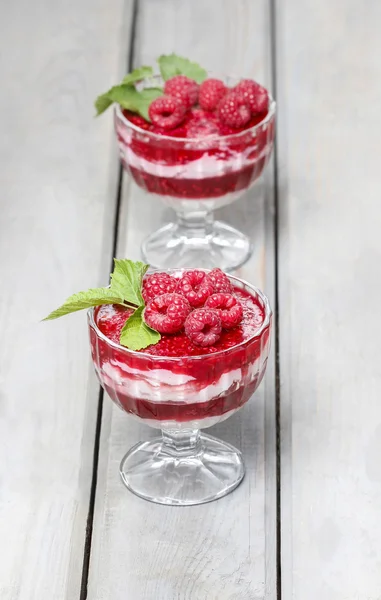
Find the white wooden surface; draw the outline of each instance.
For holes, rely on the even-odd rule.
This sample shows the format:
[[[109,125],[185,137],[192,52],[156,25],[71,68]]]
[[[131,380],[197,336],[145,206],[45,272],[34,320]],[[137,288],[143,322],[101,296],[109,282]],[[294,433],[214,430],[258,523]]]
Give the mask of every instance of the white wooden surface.
[[[379,316],[380,262],[379,156],[381,147],[380,4],[372,0],[361,6],[353,0],[311,6],[298,0],[277,4],[277,73],[279,165],[279,301],[280,307],[282,600],[381,600],[381,495],[380,320]],[[93,458],[98,389],[90,364],[86,327],[83,314],[50,324],[38,321],[70,292],[105,280],[109,270],[116,191],[117,164],[111,114],[94,121],[91,101],[126,69],[133,0],[79,0],[65,4],[20,0],[3,4],[1,13],[0,94],[0,334],[0,600],[79,600]],[[206,506],[183,509],[156,506],[129,495],[118,478],[120,458],[134,442],[154,436],[154,432],[131,421],[105,397],[87,600],[276,600],[275,376],[273,360],[257,398],[240,413],[215,429],[215,434],[242,448],[249,472],[243,484],[231,496]],[[134,63],[150,63],[159,53],[175,51],[192,57],[211,69],[248,74],[269,84],[270,63],[268,2],[264,0],[140,0]],[[222,217],[249,233],[255,241],[255,255],[241,273],[275,297],[272,216],[272,170],[248,197],[222,211]],[[142,238],[171,217],[170,212],[124,177],[118,255],[138,258]]]
[[[325,0],[317,5],[290,0],[286,4],[278,2],[278,97],[280,109],[278,133],[281,161],[280,199],[281,219],[280,242],[280,313],[282,432],[282,563],[283,599],[290,600],[379,600],[381,596],[381,461],[380,270],[381,248],[380,226],[381,74],[380,3],[374,0],[361,5],[353,0],[333,2]]]
[[[84,0],[65,3],[20,0],[1,4],[0,98],[0,181],[1,197],[0,220],[0,520],[0,600],[74,600],[79,598],[86,523],[88,508],[98,390],[93,377],[88,385],[89,353],[84,315],[53,324],[39,322],[53,307],[74,290],[102,281],[109,270],[115,183],[110,166],[113,144],[111,122],[93,120],[92,100],[101,88],[114,81],[120,69],[120,52],[124,31],[124,3],[120,0]]]
[[[89,581],[89,600],[263,600],[275,600],[275,478],[274,375],[272,363],[265,381],[253,402],[247,406],[237,415],[214,429],[215,434],[241,448],[246,461],[247,475],[243,483],[234,493],[223,499],[207,505],[180,509],[155,505],[134,497],[121,485],[118,472],[120,459],[129,447],[138,441],[154,436],[154,431],[133,421],[105,398]],[[255,76],[269,84],[268,17],[265,1],[213,2],[176,0],[141,0],[139,4],[138,34],[135,50],[135,65],[150,64],[161,53],[175,51],[191,57],[212,69]],[[248,198],[224,210],[224,218],[246,230],[255,240],[255,254],[249,263],[241,273],[273,295],[273,238],[271,224],[271,193],[264,194],[263,182]],[[149,198],[125,176],[123,183],[123,198],[118,255],[140,258],[140,244],[144,236],[172,216],[157,199]],[[265,194],[269,202],[265,212]]]

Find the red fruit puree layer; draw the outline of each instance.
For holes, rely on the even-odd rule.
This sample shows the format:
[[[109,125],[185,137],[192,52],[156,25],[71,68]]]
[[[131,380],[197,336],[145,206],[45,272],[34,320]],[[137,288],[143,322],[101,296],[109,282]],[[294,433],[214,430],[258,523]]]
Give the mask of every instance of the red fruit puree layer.
[[[116,117],[116,130],[123,164],[138,184],[149,192],[184,199],[204,199],[221,197],[229,193],[239,192],[246,189],[261,175],[270,154],[274,137],[274,117],[263,127],[252,129],[266,118],[267,113],[254,117],[244,129],[234,130],[217,123],[215,115],[195,108],[186,122],[177,128],[166,133],[146,122],[144,129],[139,121],[138,127],[158,135],[150,136],[129,127],[121,118]],[[189,173],[184,174],[184,165],[191,165],[192,161],[197,161],[196,176]],[[125,120],[136,124],[136,116],[124,110]],[[167,174],[165,168],[178,166],[174,173]],[[210,163],[210,159],[215,160],[215,168]],[[206,162],[203,168],[203,157]],[[214,138],[209,135],[218,136]]]
[[[111,346],[97,335],[94,329],[90,327],[92,353],[98,375],[111,398],[125,410],[143,419],[184,422],[211,417],[218,417],[241,406],[249,399],[263,375],[267,357],[270,326],[266,327],[258,337],[252,338],[264,322],[264,311],[257,298],[236,287],[234,293],[243,306],[243,318],[241,324],[232,330],[222,332],[220,339],[214,346],[204,348],[194,345],[184,332],[170,335],[163,334],[159,343],[135,353]],[[100,331],[109,339],[118,344],[121,330],[131,311],[114,305],[95,308],[95,321]],[[151,399],[138,397],[139,381],[149,385],[152,370],[163,374],[163,381],[155,380]],[[215,396],[202,402],[202,396],[207,386],[218,385],[221,377],[227,381],[226,389],[219,387]],[[182,401],[166,401],[166,388],[172,395],[177,387]],[[239,381],[228,379],[231,371],[239,372]],[[172,373],[175,377],[174,382],[166,381]],[[175,383],[182,374],[182,383]]]
[[[185,335],[184,331],[172,335],[162,334],[161,340],[156,344],[150,346],[139,352],[160,357],[187,357],[211,354],[231,348],[251,338],[261,326],[264,320],[264,312],[257,299],[248,293],[238,288],[233,292],[243,306],[243,317],[240,325],[229,331],[223,331],[216,345],[204,348],[196,345]],[[113,342],[119,344],[120,332],[132,311],[118,305],[103,305],[95,310],[95,320],[100,331]],[[165,367],[172,370],[170,365]]]

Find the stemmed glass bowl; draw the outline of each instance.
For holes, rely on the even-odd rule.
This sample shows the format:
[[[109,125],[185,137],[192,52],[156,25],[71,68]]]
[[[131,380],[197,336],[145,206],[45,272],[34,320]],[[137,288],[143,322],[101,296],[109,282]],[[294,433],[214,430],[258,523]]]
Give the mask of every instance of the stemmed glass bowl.
[[[176,220],[157,230],[144,240],[141,248],[143,259],[153,267],[162,269],[198,266],[211,269],[216,265],[225,270],[231,271],[243,264],[250,255],[252,247],[248,237],[228,224],[214,220],[213,213],[216,209],[232,203],[251,187],[263,172],[272,152],[275,128],[275,101],[269,96],[268,114],[259,118],[257,123],[242,132],[191,138],[163,135],[138,127],[127,118],[118,104],[115,110],[115,125],[121,161],[125,169],[139,186],[175,210]],[[159,76],[154,76],[139,83],[140,88],[155,87],[164,84]],[[232,87],[239,82],[239,78],[223,77],[223,81],[228,87]]]
[[[242,280],[231,276],[230,283],[251,295],[263,311],[264,320],[249,339],[225,350],[200,356],[167,357],[132,351],[108,339],[99,329],[96,322],[96,309],[89,309],[88,320],[92,357],[96,373],[103,388],[121,409],[148,426],[161,430],[161,436],[138,444],[129,450],[121,462],[120,473],[124,484],[138,496],[157,503],[173,505],[194,505],[218,499],[235,489],[244,477],[244,465],[240,451],[227,443],[199,431],[217,424],[233,415],[250,399],[260,383],[265,372],[269,351],[272,315],[268,300],[262,292]],[[179,275],[184,271],[170,270],[171,274]]]

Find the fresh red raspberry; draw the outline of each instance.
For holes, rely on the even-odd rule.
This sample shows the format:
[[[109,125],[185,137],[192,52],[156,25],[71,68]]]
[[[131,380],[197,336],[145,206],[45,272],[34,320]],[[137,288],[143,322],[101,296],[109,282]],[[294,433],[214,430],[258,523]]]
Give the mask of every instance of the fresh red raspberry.
[[[217,124],[211,120],[205,118],[203,119],[195,119],[190,122],[187,127],[187,138],[204,138],[213,135],[219,135],[219,128]]]
[[[222,270],[218,268],[214,268],[208,275],[208,279],[212,282],[213,286],[213,293],[232,293],[233,287],[228,277]]]
[[[153,329],[161,333],[171,334],[180,331],[183,327],[186,319],[191,310],[191,308],[185,297],[175,293],[167,293],[158,296],[149,302],[144,311],[144,319],[147,325]]]
[[[243,308],[240,302],[232,294],[224,293],[218,293],[210,296],[205,303],[205,308],[207,307],[217,311],[221,320],[222,328],[227,329],[231,329],[237,326],[242,321],[243,315]]]
[[[227,94],[228,90],[224,83],[221,80],[210,78],[201,83],[199,91],[199,103],[202,109],[209,111],[213,111],[216,110],[219,103],[226,94]]]
[[[194,108],[189,111],[188,121],[186,125],[187,135],[186,133],[187,138],[200,138],[212,135],[219,135],[219,122],[216,114],[199,108]]]
[[[220,318],[217,311],[207,308],[200,308],[192,311],[188,316],[185,322],[185,332],[189,339],[195,344],[204,347],[213,345],[219,340],[222,327]]]
[[[182,294],[188,301],[191,306],[195,308],[203,306],[206,300],[213,292],[213,284],[207,277],[205,272],[197,270],[193,270],[191,271],[187,271],[178,282],[177,293]]]
[[[169,96],[164,95],[153,100],[148,109],[150,119],[155,125],[166,130],[172,129],[178,126],[183,120],[186,112],[186,108],[179,99]]]
[[[143,298],[146,304],[151,300],[157,296],[167,293],[171,293],[175,292],[177,285],[177,280],[172,277],[166,273],[154,273],[154,274],[146,276],[143,282],[143,287],[142,292]]]
[[[243,128],[251,119],[251,112],[246,100],[240,94],[233,92],[229,92],[220,102],[218,108],[218,115],[221,122],[226,125],[235,129]]]
[[[193,80],[183,75],[177,75],[166,81],[164,87],[164,93],[172,97],[179,99],[186,109],[190,108],[197,103],[199,88],[198,84]]]
[[[249,107],[253,116],[265,112],[268,108],[268,92],[264,87],[252,80],[248,79],[244,79],[234,87],[234,91]]]

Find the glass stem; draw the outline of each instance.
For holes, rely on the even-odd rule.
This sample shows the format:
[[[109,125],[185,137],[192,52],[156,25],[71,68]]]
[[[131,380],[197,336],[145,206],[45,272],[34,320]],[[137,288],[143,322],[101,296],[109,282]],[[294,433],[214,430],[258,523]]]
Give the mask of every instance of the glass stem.
[[[193,212],[177,212],[177,222],[179,230],[185,237],[196,238],[205,238],[210,235],[214,218],[212,212],[202,211],[197,211]]]
[[[170,430],[162,429],[162,438],[163,442],[161,452],[174,458],[178,458],[195,457],[202,452],[202,446],[200,434],[200,430],[185,429],[183,430]]]

